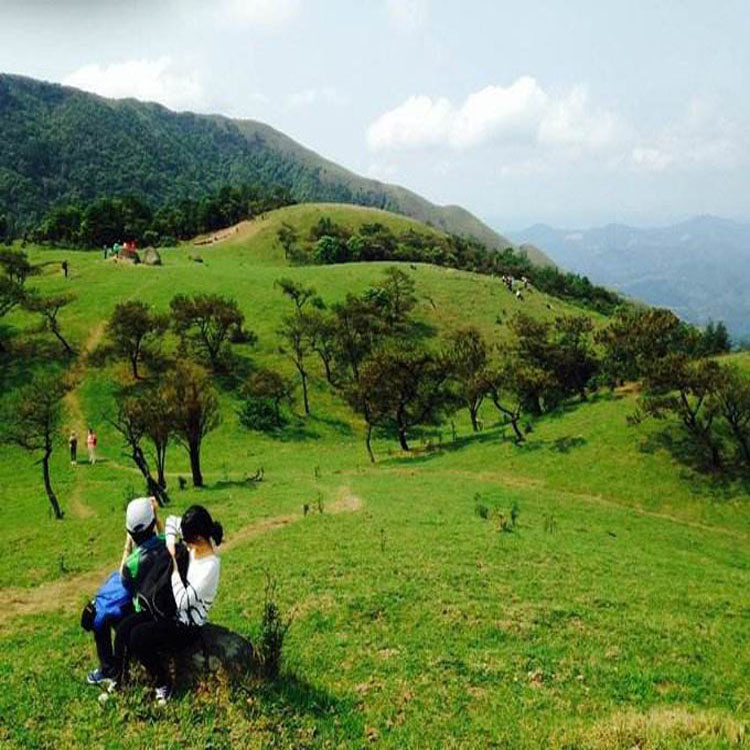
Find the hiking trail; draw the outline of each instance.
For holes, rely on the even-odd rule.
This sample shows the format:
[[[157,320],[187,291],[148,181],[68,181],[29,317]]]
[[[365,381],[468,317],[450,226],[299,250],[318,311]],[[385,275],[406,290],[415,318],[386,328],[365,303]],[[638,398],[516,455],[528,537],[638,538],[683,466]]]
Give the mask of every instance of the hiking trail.
[[[120,548],[113,550],[112,563],[69,578],[59,579],[28,588],[12,587],[2,589],[5,603],[0,612],[0,628],[16,616],[20,616],[56,612],[76,612],[81,609],[87,598],[92,596],[105,577],[119,564]],[[257,520],[235,531],[230,531],[229,538],[221,547],[221,552],[224,553],[262,534],[282,528],[303,519],[305,514],[300,512]],[[338,488],[336,501],[324,506],[322,516],[357,512],[363,505],[363,501],[346,486]]]

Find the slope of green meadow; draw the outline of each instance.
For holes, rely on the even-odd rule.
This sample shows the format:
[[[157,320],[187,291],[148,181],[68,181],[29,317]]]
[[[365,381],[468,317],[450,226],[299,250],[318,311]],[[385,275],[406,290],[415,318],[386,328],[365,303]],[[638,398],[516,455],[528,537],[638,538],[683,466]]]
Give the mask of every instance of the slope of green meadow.
[[[260,619],[267,571],[277,580],[280,604],[295,617],[285,645],[285,674],[277,684],[210,684],[158,712],[140,686],[101,707],[83,678],[94,662],[93,642],[77,623],[80,607],[119,558],[125,500],[143,488],[107,419],[118,381],[129,376],[123,363],[81,368],[82,383],[70,399],[67,426],[93,424],[99,433],[100,463],[70,467],[63,445],[53,455],[53,480],[67,518],[52,520],[33,458],[12,448],[0,448],[0,520],[6,548],[0,574],[5,610],[0,617],[0,747],[383,747],[730,748],[750,745],[750,488],[740,480],[699,475],[673,456],[674,438],[660,425],[627,426],[636,398],[631,389],[599,394],[536,420],[524,446],[516,446],[489,403],[482,408],[483,431],[475,435],[463,414],[450,425],[415,436],[409,456],[382,435],[375,441],[376,465],[366,460],[362,424],[328,387],[315,363],[310,419],[295,419],[279,438],[248,432],[238,424],[235,396],[222,389],[224,423],[204,441],[205,489],[177,489],[177,476],[189,476],[187,457],[178,447],[169,448],[168,467],[174,512],[201,501],[223,522],[228,545],[223,555],[221,588],[211,619],[252,635]],[[283,275],[312,285],[329,304],[376,282],[386,264],[287,267],[275,233],[283,220],[305,232],[324,214],[351,226],[375,219],[402,231],[414,221],[352,206],[291,206],[244,225],[216,244],[166,249],[162,268],[106,263],[99,253],[27,248],[33,262],[69,260],[72,278],[63,279],[55,263],[32,283],[46,290],[72,290],[78,297],[62,314],[62,326],[79,349],[93,350],[103,335],[103,322],[119,300],[142,299],[163,310],[175,292],[213,291],[236,297],[260,343],[234,351],[291,372],[274,334],[288,305],[273,282]],[[537,292],[519,302],[495,279],[432,266],[403,265],[416,282],[419,317],[440,333],[471,322],[495,341],[503,336],[503,321],[519,309],[544,318],[574,309]],[[479,503],[508,517],[514,505],[519,513],[516,528],[507,534],[475,512]],[[12,368],[4,387],[23,383],[29,373]],[[266,479],[250,486],[243,479],[262,466]],[[7,318],[19,330],[32,324],[21,313]]]

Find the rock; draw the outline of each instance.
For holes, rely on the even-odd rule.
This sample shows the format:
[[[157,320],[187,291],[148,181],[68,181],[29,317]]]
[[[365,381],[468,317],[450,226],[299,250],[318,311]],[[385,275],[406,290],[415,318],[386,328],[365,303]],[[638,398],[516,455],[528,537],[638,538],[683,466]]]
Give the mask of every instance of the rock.
[[[129,262],[135,264],[139,264],[141,261],[140,257],[138,253],[135,249],[128,249],[122,248],[117,255],[118,261]]]
[[[160,255],[156,248],[152,247],[147,247],[143,253],[142,262],[147,265],[154,266],[162,266],[162,260]]]
[[[260,660],[251,642],[239,634],[221,626],[208,624],[201,629],[201,636],[193,645],[174,656],[175,676],[180,683],[198,683],[210,674],[222,672],[232,679],[260,673]]]

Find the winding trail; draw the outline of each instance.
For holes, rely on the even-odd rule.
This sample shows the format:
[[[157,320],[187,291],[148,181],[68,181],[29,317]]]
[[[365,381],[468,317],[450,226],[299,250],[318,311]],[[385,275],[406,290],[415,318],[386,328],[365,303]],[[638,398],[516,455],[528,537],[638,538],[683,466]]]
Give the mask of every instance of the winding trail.
[[[119,557],[115,554],[110,564],[82,574],[41,584],[32,588],[2,588],[4,603],[0,611],[0,628],[15,617],[19,616],[58,612],[73,613],[81,609],[87,597],[91,596],[107,575],[118,563]],[[229,538],[221,547],[222,554],[258,536],[284,527],[304,519],[302,512],[262,519],[230,532]],[[337,498],[334,502],[324,507],[323,516],[357,512],[362,506],[364,502],[345,485],[338,489]]]
[[[494,481],[507,487],[522,489],[535,489],[553,493],[565,497],[631,512],[636,515],[663,520],[705,532],[712,532],[747,541],[750,535],[741,531],[721,526],[716,526],[693,521],[657,511],[650,511],[634,505],[625,504],[598,494],[587,493],[553,486],[543,480],[495,471],[484,471],[474,472],[455,469],[429,469],[426,473],[485,481]],[[422,471],[405,468],[383,467],[380,471],[403,475],[415,475]]]
[[[74,388],[69,391],[64,399],[70,415],[73,427],[78,436],[79,446],[85,446],[85,438],[87,431],[87,426],[80,400],[78,389],[86,370],[88,357],[96,348],[103,338],[106,326],[106,322],[102,321],[90,331],[81,353],[71,371],[71,375],[75,383]],[[94,510],[86,503],[83,497],[83,485],[81,471],[81,467],[75,467],[77,472],[70,501],[70,510],[75,517],[85,519],[96,515]]]

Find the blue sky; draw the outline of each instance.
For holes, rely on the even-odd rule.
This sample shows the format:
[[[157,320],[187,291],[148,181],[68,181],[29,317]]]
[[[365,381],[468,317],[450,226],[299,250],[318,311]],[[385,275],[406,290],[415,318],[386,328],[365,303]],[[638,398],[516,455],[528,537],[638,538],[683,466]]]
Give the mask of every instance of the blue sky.
[[[514,3],[434,0],[161,0],[56,0],[0,0],[0,70],[76,85],[112,97],[131,95],[173,107],[264,120],[324,155],[360,173],[407,186],[437,202],[462,204],[500,229],[512,230],[539,221],[571,227],[618,221],[657,225],[704,212],[750,220],[750,44],[750,14],[746,0],[723,0],[719,3],[669,0],[610,2],[579,0]]]

